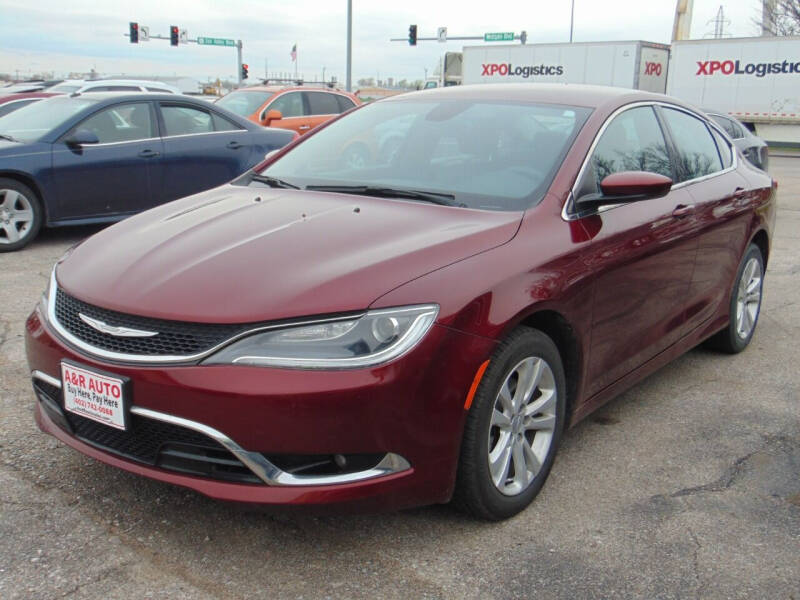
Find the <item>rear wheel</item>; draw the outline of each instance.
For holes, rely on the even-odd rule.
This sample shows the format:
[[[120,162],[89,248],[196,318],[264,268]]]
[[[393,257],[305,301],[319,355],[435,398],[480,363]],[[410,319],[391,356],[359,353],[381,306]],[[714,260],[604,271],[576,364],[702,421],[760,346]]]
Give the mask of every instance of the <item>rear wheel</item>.
[[[29,187],[15,180],[6,178],[0,178],[0,252],[7,252],[17,250],[25,246],[35,238],[42,224],[42,209],[38,198]]]
[[[736,281],[730,297],[730,321],[727,327],[708,340],[710,346],[724,352],[733,353],[741,352],[749,344],[755,330],[761,306],[764,269],[763,257],[759,248],[754,244],[750,244],[739,266]]]
[[[492,357],[470,407],[463,438],[454,499],[455,505],[474,516],[489,520],[498,520],[510,517],[527,507],[542,487],[551,468],[564,426],[565,414],[565,381],[562,362],[555,344],[541,331],[521,327],[500,345]]]

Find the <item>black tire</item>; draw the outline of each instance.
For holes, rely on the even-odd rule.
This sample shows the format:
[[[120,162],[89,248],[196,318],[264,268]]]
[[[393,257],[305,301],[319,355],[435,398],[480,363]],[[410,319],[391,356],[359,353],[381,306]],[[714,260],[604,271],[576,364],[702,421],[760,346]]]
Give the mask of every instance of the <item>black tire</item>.
[[[541,489],[550,471],[563,433],[566,408],[566,385],[562,361],[556,346],[550,338],[540,331],[526,327],[520,327],[499,344],[492,356],[474,397],[465,423],[453,501],[455,507],[475,517],[495,521],[511,517],[526,508]],[[489,466],[490,446],[494,429],[492,418],[501,388],[526,357],[535,357],[544,361],[550,368],[556,396],[553,412],[555,420],[549,447],[539,470],[524,488],[512,496],[502,492],[493,480]],[[509,480],[510,471],[500,478],[505,482]]]
[[[729,301],[729,325],[707,340],[707,346],[720,351],[732,354],[739,353],[749,345],[755,330],[760,312],[763,286],[764,268],[763,256],[759,248],[754,244],[750,244],[741,261],[734,282]],[[747,277],[746,268],[752,259],[756,262],[760,276],[760,282],[758,288],[758,301],[755,316],[752,320],[752,325],[744,336],[741,336],[737,315],[740,288],[743,284],[743,278]]]
[[[0,253],[19,250],[30,243],[38,234],[42,226],[43,218],[42,206],[39,198],[29,187],[16,180],[7,178],[0,178]],[[32,219],[24,223],[15,221],[14,216],[20,214],[22,209],[27,210],[26,205],[30,207],[32,214]],[[19,196],[12,200],[9,195],[15,191]],[[15,241],[10,241],[13,237]]]

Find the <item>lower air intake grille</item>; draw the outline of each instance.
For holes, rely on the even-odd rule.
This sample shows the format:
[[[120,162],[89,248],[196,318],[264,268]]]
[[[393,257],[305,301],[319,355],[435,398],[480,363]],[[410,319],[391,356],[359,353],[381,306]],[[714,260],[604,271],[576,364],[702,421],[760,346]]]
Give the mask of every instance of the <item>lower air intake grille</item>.
[[[222,445],[203,434],[187,428],[134,414],[130,415],[128,430],[122,431],[64,410],[60,388],[34,378],[34,386],[40,393],[44,393],[61,411],[76,437],[93,446],[128,459],[169,470],[221,480],[245,483],[264,483]]]

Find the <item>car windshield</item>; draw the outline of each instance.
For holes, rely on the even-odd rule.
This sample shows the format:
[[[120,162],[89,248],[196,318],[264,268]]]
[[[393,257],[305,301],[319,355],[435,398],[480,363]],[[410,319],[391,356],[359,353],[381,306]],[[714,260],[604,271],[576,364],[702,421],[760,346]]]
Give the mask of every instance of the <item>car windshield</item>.
[[[82,85],[74,84],[65,84],[59,84],[49,88],[48,92],[59,93],[63,93],[68,94],[79,90]]]
[[[272,96],[273,92],[243,91],[234,91],[219,99],[216,104],[241,116],[246,117],[250,116]]]
[[[571,144],[590,112],[588,108],[555,105],[451,99],[434,100],[407,98],[377,102],[366,106],[331,124],[261,171],[263,185],[268,177],[273,185],[285,185],[332,191],[347,191],[348,186],[356,193],[429,201],[446,198],[449,205],[489,210],[523,210],[541,199]]]
[[[96,102],[96,100],[81,98],[55,97],[31,104],[0,118],[0,135],[9,136],[16,140],[23,142],[31,142],[36,141],[69,118]]]

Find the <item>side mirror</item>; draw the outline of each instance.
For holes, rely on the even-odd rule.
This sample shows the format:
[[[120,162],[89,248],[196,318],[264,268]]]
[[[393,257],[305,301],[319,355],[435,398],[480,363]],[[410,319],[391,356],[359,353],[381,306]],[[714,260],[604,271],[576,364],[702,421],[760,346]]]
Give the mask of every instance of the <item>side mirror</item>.
[[[87,129],[78,129],[67,138],[64,140],[66,144],[71,147],[79,147],[86,144],[99,144],[99,137],[93,132]]]
[[[600,184],[602,193],[585,195],[577,200],[577,205],[583,208],[598,207],[608,205],[636,202],[642,200],[654,199],[666,196],[671,189],[673,182],[671,178],[656,173],[640,171],[626,171],[611,174],[604,178]]]
[[[266,114],[264,118],[264,125],[267,126],[274,120],[281,120],[283,117],[281,111],[274,109],[270,109]]]

